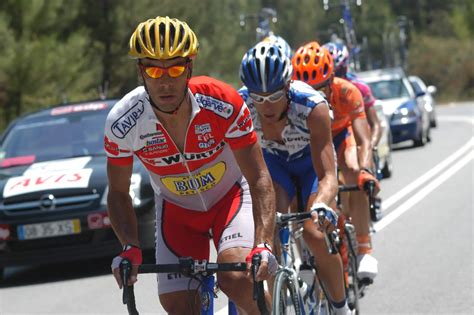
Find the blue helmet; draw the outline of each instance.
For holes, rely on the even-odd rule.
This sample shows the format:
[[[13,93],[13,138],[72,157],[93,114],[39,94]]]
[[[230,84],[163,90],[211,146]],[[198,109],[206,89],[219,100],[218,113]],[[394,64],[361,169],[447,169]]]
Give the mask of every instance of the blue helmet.
[[[281,50],[277,45],[267,42],[260,42],[246,53],[243,58],[240,69],[240,78],[244,84],[250,91],[264,93],[277,91],[285,86],[290,80],[292,76],[293,69],[291,61]]]
[[[324,43],[323,47],[327,48],[331,54],[333,58],[334,64],[334,70],[337,76],[339,76],[338,73],[342,72],[346,72],[349,62],[349,51],[345,45],[340,43],[329,42],[325,44]]]
[[[262,40],[262,41],[267,42],[269,42],[278,46],[286,56],[291,59],[293,54],[292,50],[290,46],[281,36],[275,35],[272,34]]]

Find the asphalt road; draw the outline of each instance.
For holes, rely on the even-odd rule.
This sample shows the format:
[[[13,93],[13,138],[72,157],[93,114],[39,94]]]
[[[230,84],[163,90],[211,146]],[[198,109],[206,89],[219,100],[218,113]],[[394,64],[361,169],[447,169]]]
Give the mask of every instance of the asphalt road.
[[[432,130],[432,142],[421,148],[412,148],[409,143],[401,144],[392,152],[394,171],[392,178],[382,181],[382,193],[385,217],[375,225],[376,233],[373,237],[375,250],[374,254],[379,261],[379,274],[374,284],[367,291],[361,303],[362,314],[474,314],[473,231],[473,211],[474,103],[438,106],[438,128]],[[37,267],[11,268],[6,270],[6,278],[0,284],[0,314],[126,314],[126,309],[121,303],[120,293],[109,271],[110,259]],[[151,275],[141,275],[135,289],[140,314],[165,314],[158,302],[155,277]],[[218,298],[217,309],[221,309],[226,302],[224,298]]]

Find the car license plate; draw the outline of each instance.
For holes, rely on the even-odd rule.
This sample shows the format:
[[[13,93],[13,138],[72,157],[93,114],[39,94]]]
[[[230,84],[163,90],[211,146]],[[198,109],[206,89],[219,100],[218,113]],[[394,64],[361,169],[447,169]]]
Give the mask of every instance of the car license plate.
[[[17,227],[18,235],[18,239],[21,240],[33,239],[50,237],[66,235],[77,234],[81,232],[80,219],[71,219],[73,220],[68,220],[49,222],[35,224],[21,225]]]

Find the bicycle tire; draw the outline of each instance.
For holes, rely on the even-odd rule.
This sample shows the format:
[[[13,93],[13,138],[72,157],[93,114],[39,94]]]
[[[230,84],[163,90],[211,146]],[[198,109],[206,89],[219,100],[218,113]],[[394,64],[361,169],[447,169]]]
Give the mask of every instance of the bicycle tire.
[[[348,246],[348,282],[346,285],[346,293],[349,309],[354,310],[356,315],[360,314],[359,303],[360,293],[357,275],[357,268],[358,270],[357,261],[357,257],[356,250],[354,247],[354,240],[351,240],[350,236],[349,231],[345,225],[345,232],[346,242]]]
[[[275,278],[274,290],[273,295],[273,310],[272,314],[277,315],[299,315],[303,314],[301,307],[301,302],[302,300],[295,282],[298,279],[293,279],[293,275],[288,271],[282,268],[277,274]]]

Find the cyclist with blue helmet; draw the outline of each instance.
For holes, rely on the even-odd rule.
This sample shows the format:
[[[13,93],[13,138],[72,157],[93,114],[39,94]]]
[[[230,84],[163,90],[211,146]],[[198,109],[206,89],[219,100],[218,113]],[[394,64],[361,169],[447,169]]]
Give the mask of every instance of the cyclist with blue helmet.
[[[263,152],[264,157],[272,178],[276,197],[277,211],[286,213],[295,194],[295,179],[301,188],[304,206],[306,211],[316,207],[324,207],[330,219],[326,220],[324,228],[332,229],[336,226],[337,216],[328,205],[335,199],[337,187],[335,154],[331,134],[331,112],[328,104],[324,97],[304,82],[291,80],[293,69],[291,61],[278,46],[267,42],[261,42],[244,54],[240,70],[240,77],[244,85],[239,91],[248,105]],[[346,302],[341,256],[328,254],[323,234],[312,221],[308,220],[304,224],[304,238],[313,254],[317,257],[319,274],[328,292],[329,298],[337,311],[336,314],[351,314]]]

